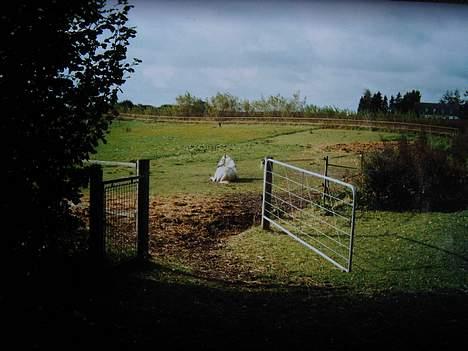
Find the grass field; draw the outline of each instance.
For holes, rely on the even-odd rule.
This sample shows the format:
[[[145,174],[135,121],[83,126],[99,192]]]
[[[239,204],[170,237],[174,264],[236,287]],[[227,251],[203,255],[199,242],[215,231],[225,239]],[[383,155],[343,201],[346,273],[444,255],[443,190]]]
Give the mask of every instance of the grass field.
[[[360,213],[357,220],[353,267],[353,272],[346,274],[332,267],[329,263],[311,251],[306,249],[285,235],[274,233],[266,233],[258,228],[254,228],[230,240],[226,255],[233,255],[240,258],[250,271],[254,272],[258,280],[264,283],[281,282],[287,285],[323,286],[330,285],[359,293],[373,294],[392,291],[419,293],[443,289],[451,289],[468,290],[468,241],[466,237],[468,230],[468,211],[456,213],[408,213],[370,212]]]
[[[420,350],[432,348],[451,350],[465,343],[468,320],[468,210],[452,213],[378,212],[357,210],[353,272],[344,273],[285,235],[274,231],[261,231],[256,220],[237,228],[238,220],[254,215],[260,198],[262,172],[259,166],[261,157],[271,155],[280,160],[310,159],[306,161],[290,161],[309,169],[322,171],[322,156],[329,155],[335,163],[356,164],[356,151],[348,152],[336,145],[396,139],[399,135],[361,130],[329,130],[304,127],[257,125],[216,125],[148,124],[141,122],[118,122],[113,125],[107,144],[101,145],[94,159],[125,161],[141,158],[151,158],[151,190],[150,227],[152,260],[143,266],[121,266],[103,270],[89,260],[44,262],[42,269],[45,273],[18,290],[11,298],[1,298],[5,343],[30,349],[53,349],[58,347],[81,350],[99,347],[120,349],[142,348],[193,349],[312,349],[335,350],[364,349]],[[237,161],[241,182],[225,185],[208,182],[218,160],[225,151]],[[107,178],[128,175],[128,169],[105,168]],[[220,196],[245,193],[251,194],[228,204]]]
[[[322,149],[328,145],[356,142],[364,142],[396,139],[398,134],[360,130],[329,130],[310,127],[273,125],[224,125],[220,128],[215,124],[183,124],[149,123],[137,121],[116,121],[107,139],[107,144],[100,145],[97,154],[92,158],[102,160],[125,161],[147,158],[151,159],[151,194],[166,195],[181,193],[194,193],[216,194],[228,192],[260,191],[263,173],[259,162],[266,156],[272,156],[279,160],[302,159],[310,159],[310,161],[293,163],[315,171],[323,172],[323,158],[326,154],[332,156],[340,154],[335,152],[325,153]],[[213,175],[218,161],[225,152],[235,160],[241,182],[219,187],[208,180]],[[105,168],[105,177],[113,177],[128,175],[129,170],[114,168]]]
[[[466,236],[468,229],[468,212],[448,213],[403,213],[358,211],[355,244],[354,269],[351,274],[344,274],[319,257],[285,235],[266,233],[255,227],[239,235],[230,236],[224,243],[224,247],[220,254],[225,261],[234,260],[245,270],[250,272],[250,280],[271,284],[292,285],[329,285],[369,293],[388,290],[413,291],[430,291],[436,289],[468,289],[467,272],[468,242]],[[362,130],[328,130],[296,126],[258,125],[224,125],[220,128],[214,124],[185,125],[181,124],[154,124],[135,121],[115,122],[106,144],[100,146],[95,158],[103,160],[126,161],[139,158],[151,158],[151,193],[155,196],[171,197],[179,194],[213,196],[227,193],[262,192],[262,170],[259,162],[266,154],[281,160],[308,159],[294,163],[314,171],[322,172],[323,163],[322,158],[327,155],[341,163],[356,161],[356,154],[337,151],[325,152],[326,147],[334,144],[364,143],[398,139],[398,134],[374,132]],[[227,185],[212,184],[208,179],[214,172],[217,161],[224,152],[231,155],[237,163],[241,182]],[[162,264],[176,264],[175,268],[189,271],[197,269],[172,257],[171,260],[158,262]],[[122,171],[117,169],[108,169],[106,177],[115,177]]]

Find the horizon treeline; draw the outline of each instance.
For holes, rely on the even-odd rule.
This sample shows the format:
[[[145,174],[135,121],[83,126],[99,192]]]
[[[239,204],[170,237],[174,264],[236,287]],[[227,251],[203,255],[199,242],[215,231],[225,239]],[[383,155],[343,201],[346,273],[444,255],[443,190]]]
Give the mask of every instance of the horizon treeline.
[[[264,116],[279,117],[302,116],[324,115],[333,116],[339,115],[348,116],[356,113],[347,109],[340,109],[334,106],[326,106],[322,107],[312,104],[307,104],[306,97],[301,97],[300,92],[296,91],[291,97],[285,97],[280,94],[264,97],[254,100],[242,99],[227,92],[218,92],[216,95],[204,100],[187,92],[185,94],[177,96],[175,104],[164,104],[158,107],[150,105],[134,104],[129,100],[120,101],[116,106],[117,111],[123,113],[145,114],[149,115],[170,116],[208,116],[212,117],[223,116]]]
[[[366,89],[363,95],[360,99],[358,107],[358,113],[380,113],[387,114],[385,113],[396,114],[417,114],[417,110],[422,96],[419,90],[413,90],[404,94],[403,97],[399,91],[394,98],[392,94],[389,100],[386,95],[382,95],[380,91],[374,94],[368,89]]]
[[[188,92],[182,95],[177,96],[174,104],[164,104],[159,106],[136,104],[129,100],[118,102],[115,106],[116,112],[123,113],[162,116],[225,117],[325,117],[348,118],[364,118],[369,119],[380,118],[396,120],[406,120],[419,118],[418,106],[421,102],[421,94],[419,90],[412,90],[402,95],[399,91],[395,96],[391,95],[390,100],[379,91],[374,94],[367,88],[360,98],[357,111],[329,106],[320,107],[316,105],[307,103],[306,97],[302,97],[299,91],[293,93],[291,97],[285,97],[279,94],[252,100],[242,99],[227,92],[219,92],[210,98],[202,99]],[[439,103],[452,103],[457,100],[462,106],[465,102],[457,90],[445,92]],[[464,96],[468,96],[468,91]]]

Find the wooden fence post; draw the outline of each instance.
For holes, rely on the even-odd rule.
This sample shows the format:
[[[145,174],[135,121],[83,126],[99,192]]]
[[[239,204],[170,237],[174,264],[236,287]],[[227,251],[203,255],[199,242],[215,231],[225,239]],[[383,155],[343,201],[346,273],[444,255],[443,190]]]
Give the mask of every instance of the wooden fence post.
[[[148,236],[149,229],[149,176],[150,164],[149,160],[138,160],[138,174],[139,178],[138,185],[138,200],[137,233],[137,251],[138,259],[145,260],[149,257],[149,234]]]
[[[102,169],[99,165],[90,166],[90,218],[89,216],[90,224],[90,232],[89,243],[91,256],[98,261],[102,261],[105,256],[105,248],[104,225],[105,218],[104,207],[104,196],[103,173]]]
[[[263,198],[262,221],[262,229],[266,230],[270,230],[270,222],[263,217],[268,217],[268,219],[272,209],[271,202],[272,183],[273,177],[272,178],[273,167],[273,163],[268,161],[272,157],[266,157],[264,161],[265,162],[264,187]]]

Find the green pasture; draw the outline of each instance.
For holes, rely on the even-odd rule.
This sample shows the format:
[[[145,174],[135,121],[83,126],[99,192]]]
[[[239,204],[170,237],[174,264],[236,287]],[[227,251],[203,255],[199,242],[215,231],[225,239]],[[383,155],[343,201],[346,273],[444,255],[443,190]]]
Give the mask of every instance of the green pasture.
[[[314,171],[323,172],[323,156],[340,157],[339,163],[357,165],[355,155],[345,155],[335,152],[325,153],[322,149],[328,145],[398,139],[398,134],[383,132],[373,132],[365,130],[350,130],[324,129],[308,126],[264,125],[242,125],[226,124],[221,127],[214,123],[194,124],[148,123],[138,121],[115,121],[107,139],[107,143],[99,145],[98,152],[91,158],[100,160],[127,161],[146,158],[151,159],[151,173],[150,186],[152,195],[169,195],[179,193],[191,193],[218,194],[229,192],[260,191],[262,187],[262,179],[263,175],[260,163],[265,156],[271,156],[278,160],[287,161]],[[217,162],[225,152],[236,161],[240,182],[227,185],[212,184],[209,179],[215,172]],[[128,175],[131,170],[105,167],[105,178],[111,178]],[[305,159],[308,161],[294,161]]]
[[[358,212],[355,240],[352,273],[345,273],[334,267],[327,261],[289,237],[276,231],[266,232],[256,227],[230,239],[225,255],[240,260],[247,270],[253,272],[259,282],[306,286],[331,286],[345,289],[360,293],[395,292],[428,292],[434,290],[447,289],[468,290],[468,211],[454,213],[412,213],[378,212]]]
[[[378,212],[363,211],[359,209],[357,213],[353,269],[351,273],[342,272],[320,257],[287,236],[274,231],[266,232],[256,227],[228,239],[222,253],[225,260],[234,261],[250,274],[250,280],[255,283],[284,286],[298,285],[335,287],[357,292],[369,293],[398,291],[405,292],[425,292],[436,290],[453,289],[466,292],[468,288],[468,211],[454,213]],[[355,162],[356,155],[348,155],[338,152],[327,153],[322,150],[328,145],[398,139],[398,134],[361,130],[333,130],[302,126],[251,125],[183,124],[155,124],[133,121],[120,122],[114,124],[105,144],[99,146],[95,159],[104,160],[126,161],[142,158],[151,158],[151,194],[168,196],[181,193],[196,195],[200,193],[217,195],[229,192],[262,191],[262,178],[261,159],[268,155],[316,171],[322,171],[323,158],[326,154],[338,163]],[[238,166],[240,182],[227,185],[213,184],[208,179],[214,173],[217,161],[225,152],[233,157]],[[191,271],[192,267],[182,266],[173,260],[166,262],[157,262],[174,270]],[[106,172],[106,177],[115,177],[129,171],[109,168]]]

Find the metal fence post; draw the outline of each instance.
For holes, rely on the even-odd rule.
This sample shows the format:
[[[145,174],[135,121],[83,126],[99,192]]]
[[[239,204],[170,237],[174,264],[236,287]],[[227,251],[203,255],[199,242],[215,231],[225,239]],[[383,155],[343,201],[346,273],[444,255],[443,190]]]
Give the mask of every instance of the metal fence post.
[[[266,230],[270,230],[270,222],[264,218],[266,217],[269,218],[269,214],[271,213],[271,199],[272,185],[272,181],[273,163],[268,161],[272,158],[267,156],[264,160],[264,184],[263,193],[262,216],[262,229]]]
[[[356,200],[356,189],[353,185],[352,190],[353,202],[351,218],[351,227],[350,236],[349,249],[348,264],[348,268],[347,272],[351,272],[352,267],[353,251],[354,242],[355,222]]]
[[[328,194],[328,186],[329,188],[328,182],[325,178],[323,184],[324,188],[322,198],[323,202],[325,202],[326,194]],[[326,155],[324,158],[325,163],[324,172],[324,176],[327,177],[328,177],[329,159],[328,155],[327,157]]]
[[[99,261],[103,260],[105,256],[105,248],[104,225],[105,220],[104,203],[104,196],[103,173],[102,168],[97,165],[90,167],[90,234],[89,241],[90,251],[93,258]]]
[[[138,185],[138,195],[137,228],[137,252],[138,258],[144,260],[148,258],[149,252],[149,234],[148,236],[149,228],[149,176],[150,164],[149,160],[138,160],[138,174],[139,178]]]
[[[359,177],[360,185],[362,186],[364,183],[364,154],[361,152],[359,155],[360,160],[358,161],[360,162],[359,167]]]

